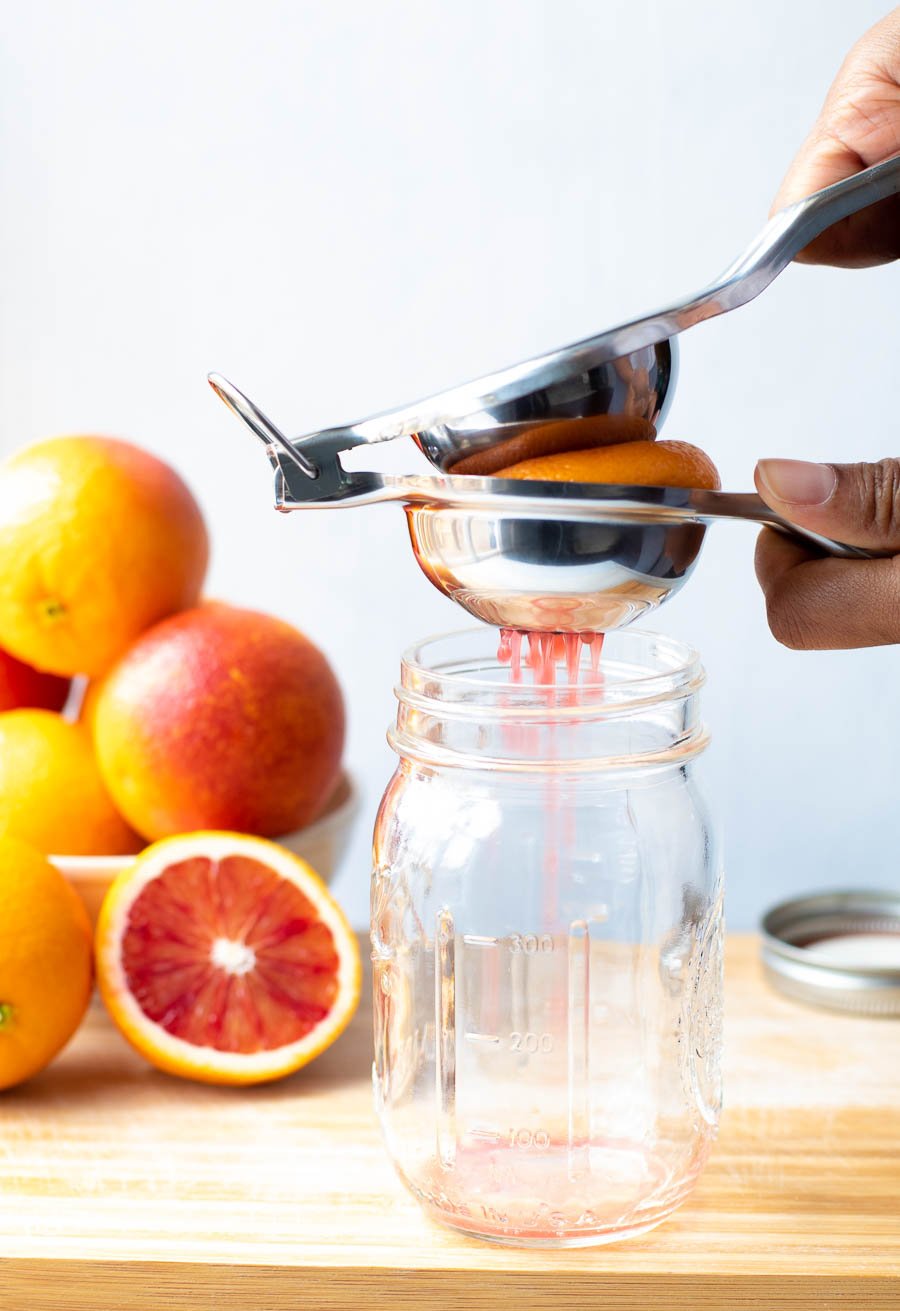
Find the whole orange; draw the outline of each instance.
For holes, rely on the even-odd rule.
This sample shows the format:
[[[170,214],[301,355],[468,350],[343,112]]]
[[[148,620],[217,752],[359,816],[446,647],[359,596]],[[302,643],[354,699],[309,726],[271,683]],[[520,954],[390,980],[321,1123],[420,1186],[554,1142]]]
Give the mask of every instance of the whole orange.
[[[18,657],[39,669],[63,675],[103,673],[144,629],[169,614],[196,604],[207,566],[209,542],[201,513],[192,493],[172,468],[151,454],[121,440],[91,436],[53,438],[22,449],[0,465],[0,643]]]
[[[101,773],[118,808],[138,832],[150,839],[201,829],[227,829],[264,836],[277,836],[308,824],[324,806],[338,778],[344,735],[344,714],[341,690],[325,656],[301,632],[272,616],[219,603],[209,603],[163,621],[141,637],[93,692],[90,716]]]
[[[720,486],[718,471],[709,456],[699,448],[685,442],[666,440],[656,441],[641,440],[618,445],[556,453],[522,461],[497,471],[494,476],[499,478],[716,489]]]
[[[77,1029],[89,1002],[92,983],[92,935],[88,916],[79,898],[60,873],[36,849],[11,837],[0,838],[0,1089],[11,1087],[38,1072],[57,1054]]]
[[[141,842],[118,813],[101,778],[90,734],[83,725],[73,724],[51,711],[19,709],[0,714],[0,832],[29,843],[45,854],[94,855],[131,853],[140,849]]]

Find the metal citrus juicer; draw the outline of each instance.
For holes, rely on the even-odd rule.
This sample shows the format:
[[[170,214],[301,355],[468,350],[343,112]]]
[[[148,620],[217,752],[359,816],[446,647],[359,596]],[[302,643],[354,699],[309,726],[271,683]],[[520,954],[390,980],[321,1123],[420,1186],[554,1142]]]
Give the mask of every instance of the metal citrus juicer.
[[[434,586],[481,620],[499,627],[552,632],[600,632],[624,626],[676,594],[693,571],[709,524],[732,518],[772,526],[834,556],[867,558],[869,553],[790,525],[753,494],[674,488],[516,480],[493,477],[495,472],[529,456],[644,437],[663,422],[671,401],[677,372],[676,336],[687,328],[744,304],[763,291],[799,252],[832,224],[900,191],[900,155],[820,191],[776,213],[742,255],[706,289],[671,306],[422,401],[356,423],[289,440],[250,399],[219,374],[208,376],[214,390],[264,444],[276,472],[276,505],[279,510],[361,506],[396,500],[404,506],[415,558]],[[356,446],[411,436],[438,471],[436,476],[401,476],[345,470],[340,455]]]

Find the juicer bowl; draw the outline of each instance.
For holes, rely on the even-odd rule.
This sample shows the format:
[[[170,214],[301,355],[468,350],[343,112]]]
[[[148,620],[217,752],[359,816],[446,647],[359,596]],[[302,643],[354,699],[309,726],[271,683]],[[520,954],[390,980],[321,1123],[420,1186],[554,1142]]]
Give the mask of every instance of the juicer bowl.
[[[574,359],[562,373],[550,367],[537,373],[527,390],[489,387],[476,397],[470,395],[456,416],[450,407],[435,421],[420,423],[412,434],[418,446],[442,474],[491,474],[523,456],[504,454],[524,434],[587,419],[600,422],[625,418],[642,421],[659,429],[672,402],[677,374],[677,348],[675,340],[666,339],[600,362],[585,363],[581,368]],[[594,444],[607,444],[601,435]]]
[[[596,632],[624,627],[660,605],[678,591],[693,571],[705,536],[706,525],[696,521],[664,522],[580,516],[576,513],[532,513],[509,506],[497,510],[484,506],[405,504],[406,517],[415,558],[424,574],[436,587],[478,619],[498,627],[557,632]]]

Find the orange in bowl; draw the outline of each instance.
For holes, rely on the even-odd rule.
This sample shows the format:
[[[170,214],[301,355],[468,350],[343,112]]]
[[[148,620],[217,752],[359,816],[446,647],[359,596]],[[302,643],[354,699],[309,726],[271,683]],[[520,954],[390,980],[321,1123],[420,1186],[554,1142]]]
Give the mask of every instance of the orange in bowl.
[[[356,937],[325,885],[305,862],[268,840],[233,833],[199,832],[166,839],[147,848],[115,881],[103,904],[96,931],[96,959],[99,989],[110,1015],[128,1041],[154,1065],[170,1073],[211,1083],[248,1084],[277,1079],[304,1066],[334,1041],[350,1021],[359,999],[361,970]]]
[[[338,780],[344,736],[344,710],[340,687],[324,654],[298,630],[271,615],[211,602],[165,620],[143,634],[91,695],[87,719],[91,725],[101,773],[118,808],[136,830],[150,840],[200,829],[224,829],[274,837],[307,825],[322,811]]]
[[[494,477],[524,480],[716,489],[721,485],[717,469],[708,455],[697,447],[685,442],[664,440],[640,440],[616,445],[554,453],[522,461],[496,471]]]

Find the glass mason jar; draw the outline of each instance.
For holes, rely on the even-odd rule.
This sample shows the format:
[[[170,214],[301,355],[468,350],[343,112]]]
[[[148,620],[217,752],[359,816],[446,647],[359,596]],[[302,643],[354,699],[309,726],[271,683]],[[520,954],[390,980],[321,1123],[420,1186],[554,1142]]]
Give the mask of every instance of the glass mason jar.
[[[695,652],[668,637],[630,629],[607,634],[599,673],[586,645],[561,684],[538,684],[527,667],[516,682],[497,655],[497,631],[485,628],[429,640],[404,655],[392,744],[401,759],[381,804],[375,831],[371,929],[375,1006],[375,1097],[389,1153],[407,1187],[434,1218],[482,1239],[545,1246],[593,1244],[643,1232],[666,1217],[687,1196],[706,1159],[719,1115],[722,988],[722,878],[712,822],[694,777],[696,759],[708,742],[697,704],[704,676]]]

